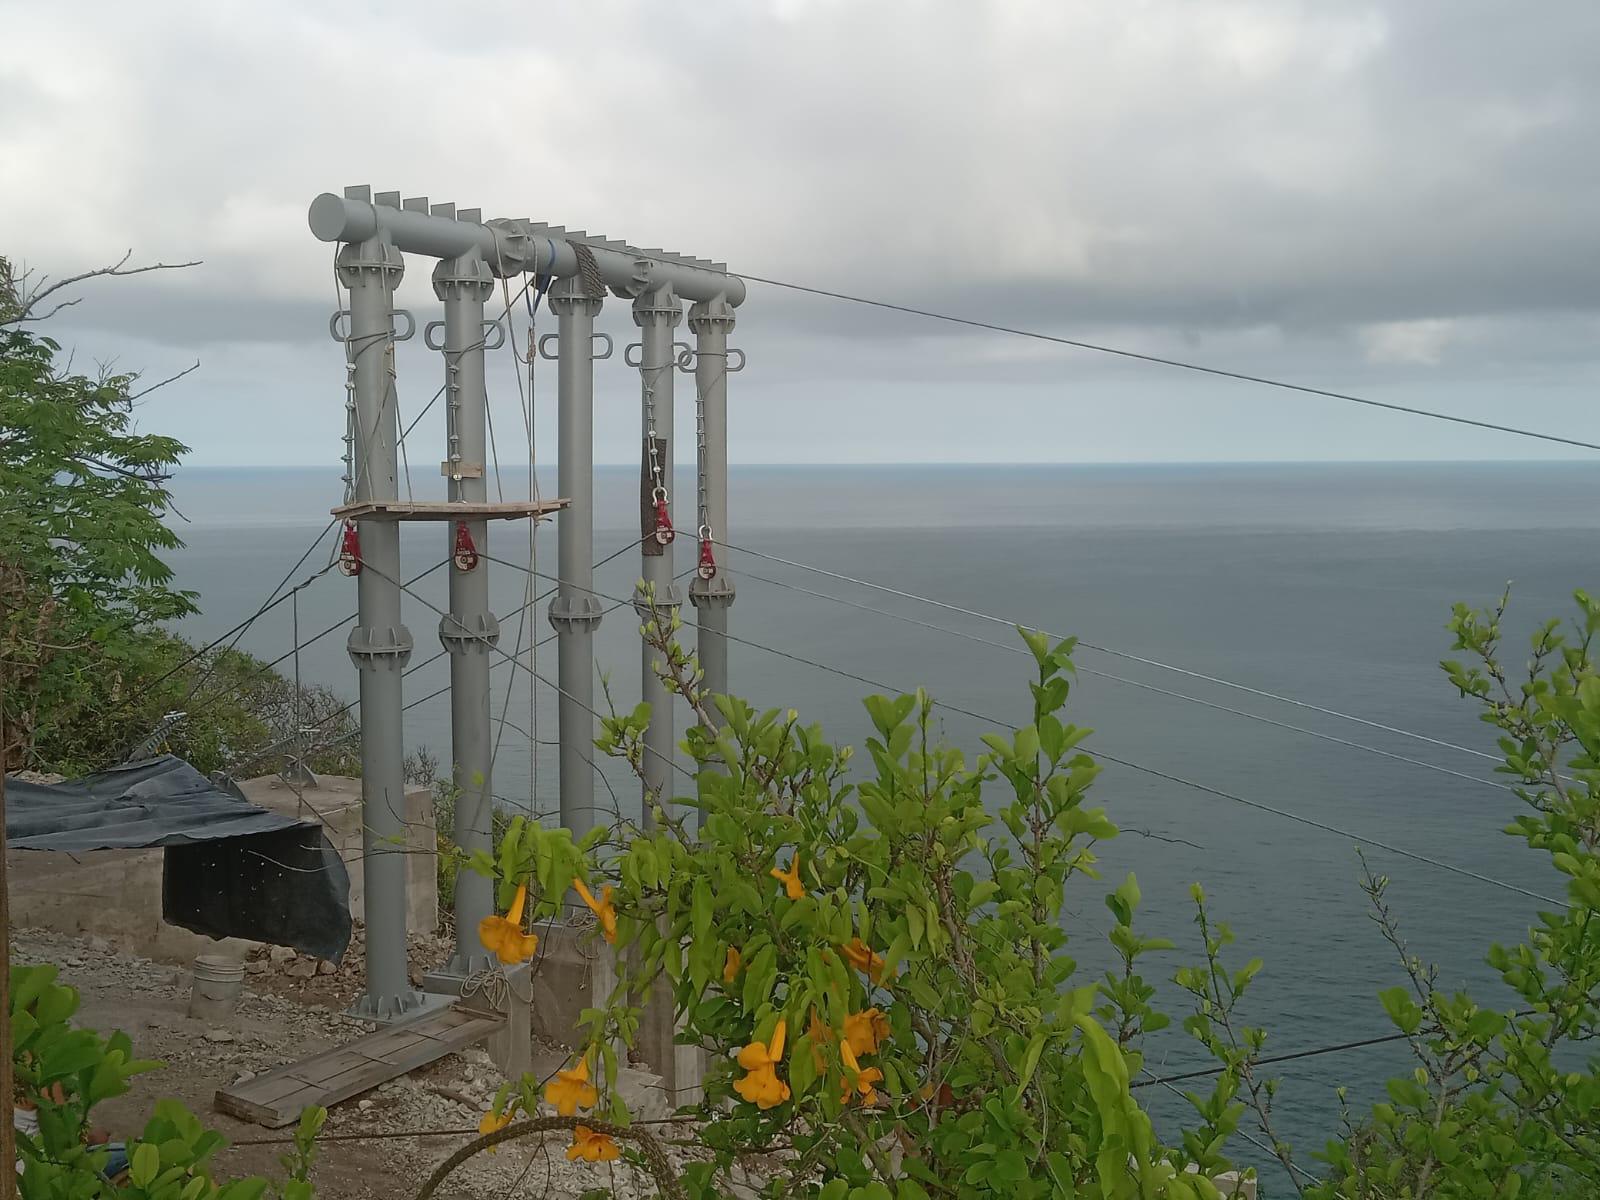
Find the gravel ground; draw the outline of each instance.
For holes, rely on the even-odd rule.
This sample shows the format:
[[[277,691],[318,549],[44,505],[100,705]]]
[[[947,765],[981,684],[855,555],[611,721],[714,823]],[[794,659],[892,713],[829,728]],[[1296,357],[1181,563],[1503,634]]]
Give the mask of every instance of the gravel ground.
[[[122,954],[102,938],[77,939],[32,929],[13,934],[14,962],[53,962],[83,997],[77,1022],[106,1032],[120,1027],[132,1038],[137,1054],[162,1060],[165,1068],[137,1078],[132,1092],[96,1108],[97,1121],[119,1138],[139,1130],[157,1097],[178,1097],[233,1143],[216,1160],[220,1176],[275,1171],[287,1131],[267,1130],[232,1119],[211,1107],[215,1090],[350,1040],[370,1027],[339,1015],[360,988],[360,947],[353,944],[345,969],[266,951],[251,961],[236,1015],[225,1027],[188,1018],[188,970]],[[413,1195],[439,1162],[471,1136],[466,1132],[423,1138],[408,1135],[418,1130],[474,1130],[501,1078],[483,1050],[471,1049],[344,1102],[331,1110],[314,1174],[319,1196],[331,1200]],[[627,1164],[575,1164],[565,1161],[566,1134],[557,1134],[543,1142],[521,1141],[469,1160],[440,1190],[440,1197],[534,1196],[573,1200],[594,1187],[608,1187],[619,1200],[653,1196],[655,1186]],[[443,942],[428,938],[412,947],[418,963],[440,961]],[[363,1134],[389,1135],[380,1139],[343,1139]]]

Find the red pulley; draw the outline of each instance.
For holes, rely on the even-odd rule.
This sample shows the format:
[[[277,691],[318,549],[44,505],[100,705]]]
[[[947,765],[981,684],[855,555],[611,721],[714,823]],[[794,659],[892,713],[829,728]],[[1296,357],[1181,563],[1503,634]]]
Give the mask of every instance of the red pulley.
[[[456,569],[464,572],[474,570],[479,562],[479,556],[472,538],[465,522],[457,522],[452,559]]]
[[[360,546],[356,524],[347,521],[343,531],[338,562],[340,571],[347,576],[354,576],[359,574],[362,566]]]
[[[702,534],[700,545],[697,573],[700,579],[709,581],[714,578],[717,572],[717,567],[714,557],[712,540],[709,535]]]
[[[670,517],[667,501],[664,496],[655,500],[655,527],[654,536],[656,541],[663,546],[669,544],[674,540],[675,534]]]

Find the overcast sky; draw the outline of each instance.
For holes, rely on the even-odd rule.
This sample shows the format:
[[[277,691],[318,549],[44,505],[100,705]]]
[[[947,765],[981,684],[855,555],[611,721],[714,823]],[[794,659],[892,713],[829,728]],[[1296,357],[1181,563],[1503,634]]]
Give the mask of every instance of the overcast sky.
[[[201,359],[201,370],[149,399],[144,426],[184,437],[202,465],[334,463],[342,427],[342,351],[327,338],[332,250],[309,235],[304,212],[314,195],[359,182],[724,260],[732,269],[1600,441],[1600,3],[1558,0],[1527,6],[1477,0],[1064,0],[925,3],[852,0],[530,3],[0,3],[0,251],[57,276],[135,252],[137,261],[204,259],[191,271],[92,284],[55,330],[80,353],[159,376]],[[750,360],[729,391],[736,461],[1063,461],[1571,457],[1584,452],[950,326],[752,284],[733,339]],[[638,380],[619,357],[598,366],[597,457],[620,462],[638,442]],[[401,411],[412,416],[442,379],[439,359],[413,344],[401,358]],[[436,316],[426,260],[410,260],[400,299],[424,321]],[[490,385],[502,421],[518,421],[511,359],[500,354]],[[553,447],[554,364],[540,364],[540,436]],[[609,300],[599,322],[621,342],[635,335],[627,304]],[[413,439],[443,441],[431,417]],[[680,383],[679,431],[693,418]]]

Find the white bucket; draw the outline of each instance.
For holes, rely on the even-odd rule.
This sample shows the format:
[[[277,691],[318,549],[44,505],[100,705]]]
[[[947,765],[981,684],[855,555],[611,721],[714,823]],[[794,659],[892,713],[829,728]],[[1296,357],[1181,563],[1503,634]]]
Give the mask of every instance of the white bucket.
[[[192,969],[193,981],[189,1012],[190,1017],[211,1021],[227,1020],[233,1014],[242,989],[245,972],[244,963],[240,960],[214,955],[202,955],[195,958]]]

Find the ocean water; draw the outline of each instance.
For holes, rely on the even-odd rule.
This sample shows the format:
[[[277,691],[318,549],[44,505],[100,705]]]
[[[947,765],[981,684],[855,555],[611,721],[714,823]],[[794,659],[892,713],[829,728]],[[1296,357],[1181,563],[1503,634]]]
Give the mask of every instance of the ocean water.
[[[1450,651],[1444,624],[1452,602],[1490,603],[1514,580],[1512,661],[1536,618],[1569,613],[1571,589],[1597,584],[1594,506],[1600,467],[1562,464],[1480,464],[734,468],[730,543],[867,580],[1489,752],[1491,733],[1453,693],[1436,663]],[[1084,973],[1105,969],[1103,892],[1133,870],[1145,896],[1139,925],[1177,940],[1179,949],[1147,961],[1153,979],[1200,958],[1188,886],[1203,882],[1214,915],[1234,928],[1236,961],[1265,960],[1240,1016],[1271,1031],[1270,1054],[1391,1032],[1374,994],[1400,980],[1398,964],[1366,911],[1353,841],[1128,767],[1108,764],[1093,794],[1128,833],[1103,847],[1104,884],[1075,884],[1067,919]],[[1085,648],[1071,704],[1072,719],[1095,730],[1086,747],[1549,895],[1559,886],[1537,858],[1501,831],[1518,804],[1506,791],[1103,677],[1111,674],[1490,780],[1492,762]],[[730,628],[737,636],[901,690],[917,687],[1002,725],[1026,716],[1029,660],[1017,653],[805,595],[800,586],[1007,645],[1017,640],[1006,628],[737,552],[727,557],[739,584]],[[196,641],[215,637],[252,612],[324,524],[339,487],[332,471],[186,470],[175,481],[187,547],[174,558],[180,584],[200,592],[203,611],[181,630]],[[1487,945],[1520,937],[1540,904],[1529,898],[1371,848],[1371,866],[1393,877],[1390,899],[1413,951],[1438,965],[1445,985],[1472,985],[1488,1003],[1506,1003],[1482,958]],[[865,684],[753,646],[731,646],[732,687],[756,703],[796,707],[843,741],[863,734]],[[1348,1084],[1353,1101],[1379,1094],[1383,1077],[1409,1067],[1403,1049],[1384,1046],[1287,1063],[1279,1103],[1280,1134],[1309,1150],[1336,1127],[1335,1085]],[[499,668],[494,706],[508,721],[495,769],[495,791],[514,806],[557,807],[554,694],[541,686],[531,721],[526,676]],[[637,470],[597,471],[596,555],[610,554],[635,537]],[[626,608],[605,619],[597,639],[597,663],[622,705],[637,699],[640,665],[635,622]],[[354,614],[355,582],[331,572],[299,595],[301,638]],[[356,680],[339,630],[300,654],[301,675],[354,698]],[[448,698],[442,695],[408,711],[407,741],[449,758]],[[287,603],[254,625],[240,644],[270,658],[292,646]],[[444,560],[446,532],[414,525],[402,537],[408,576]],[[1176,1030],[1151,1045],[1153,1069],[1172,1072],[1205,1065]],[[510,615],[523,603],[525,574],[490,564],[495,610]],[[639,569],[631,550],[597,572],[597,590],[625,599]],[[437,615],[408,599],[417,663],[436,650]],[[507,524],[491,531],[495,556],[526,563],[526,531]],[[443,657],[406,680],[408,700],[443,687],[449,676]],[[946,736],[973,750],[986,723],[945,709]],[[1142,1093],[1169,1130],[1184,1104],[1154,1088]],[[547,525],[538,536],[537,571],[553,570],[556,533]],[[607,767],[618,805],[637,807],[637,785]],[[446,598],[442,570],[416,585],[436,605]],[[517,617],[502,615],[502,647],[517,643]],[[327,537],[294,578],[328,562]],[[539,671],[555,675],[554,645],[539,649]],[[692,567],[692,538],[675,545],[679,568]],[[1168,984],[1161,997],[1181,1017],[1182,997]],[[506,476],[506,495],[523,495],[525,478]],[[680,472],[676,495],[692,497],[692,480]],[[551,634],[540,604],[532,629]],[[540,742],[530,771],[529,732]]]

